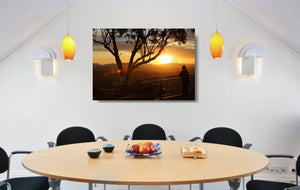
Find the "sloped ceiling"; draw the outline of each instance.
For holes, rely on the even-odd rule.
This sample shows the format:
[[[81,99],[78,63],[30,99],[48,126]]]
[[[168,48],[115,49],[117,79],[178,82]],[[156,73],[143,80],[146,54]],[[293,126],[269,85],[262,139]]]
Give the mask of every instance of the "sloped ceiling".
[[[68,5],[71,5],[76,0],[0,0],[0,22],[1,26],[0,37],[0,62],[1,62],[23,44],[37,33],[65,10],[67,9]],[[300,39],[298,36],[300,33],[300,0],[227,0],[230,4],[249,17],[274,35],[283,42],[300,54]]]
[[[73,1],[67,0],[0,0],[0,22],[1,26],[0,35],[0,62],[1,62],[23,44],[37,33],[54,19],[71,5]]]
[[[260,25],[270,32],[284,43],[294,50],[300,55],[300,36],[299,38],[300,30],[300,0],[228,0],[231,4],[253,20]]]

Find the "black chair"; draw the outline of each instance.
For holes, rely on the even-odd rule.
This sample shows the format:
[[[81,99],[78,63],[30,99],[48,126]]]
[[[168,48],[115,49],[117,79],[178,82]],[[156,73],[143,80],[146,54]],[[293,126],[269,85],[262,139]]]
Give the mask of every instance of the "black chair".
[[[249,149],[252,145],[253,144],[247,143],[244,146],[242,140],[242,139],[239,133],[236,131],[230,128],[226,127],[218,127],[211,129],[205,133],[203,139],[202,139],[199,137],[195,137],[189,141],[195,141],[199,139],[200,140],[203,142],[213,143],[227,145],[243,148]]]
[[[131,137],[128,135],[125,136],[123,140],[129,140],[127,139],[138,140],[165,140],[169,139],[171,140],[175,140],[174,136],[172,135],[170,135],[167,137],[165,132],[164,129],[159,126],[155,124],[143,124],[139,126],[133,131],[132,137]]]
[[[167,137],[165,132],[164,129],[159,126],[155,124],[143,124],[134,129],[132,136],[131,138],[129,135],[124,135],[126,136],[122,139],[125,140],[131,139],[134,140],[165,140],[169,139],[175,141],[175,137],[172,135],[170,135]],[[130,189],[130,185],[128,185],[128,189]],[[168,189],[170,189],[170,185],[169,184]]]
[[[271,158],[285,158],[292,159],[296,160],[296,165],[295,169],[296,177],[295,184],[291,183],[287,183],[275,181],[254,180],[252,175],[252,180],[248,182],[246,186],[247,190],[269,190],[267,189],[274,190],[300,190],[300,186],[298,186],[298,176],[300,176],[300,154],[297,159],[297,161],[295,157],[291,155],[278,154],[276,155],[266,155],[266,157]]]
[[[95,137],[92,131],[87,128],[79,126],[74,126],[65,129],[59,133],[58,137],[57,135],[56,143],[52,142],[48,142],[48,146],[51,147],[65,145],[77,143],[89,142],[93,142],[99,140],[97,139],[101,139],[103,141],[107,141],[106,137],[100,136],[96,138]]]
[[[247,143],[244,146],[242,140],[242,139],[239,133],[236,131],[230,128],[226,127],[217,127],[212,129],[211,129],[205,133],[203,139],[202,139],[199,137],[195,137],[190,140],[191,141],[201,140],[203,142],[220,144],[238,147],[241,148],[249,149],[252,145],[253,144]],[[240,179],[235,179],[233,180],[229,180],[229,185],[231,189],[238,189],[240,185]],[[243,189],[244,187],[244,177],[243,179]]]
[[[57,143],[52,142],[48,142],[48,146],[51,148],[52,147],[65,145],[79,143],[90,142],[94,142],[100,139],[103,141],[107,141],[106,137],[100,136],[96,138],[95,137],[92,131],[87,128],[79,126],[72,126],[61,131],[57,137],[56,142]],[[50,178],[50,182],[51,186],[54,186],[58,188],[60,187],[60,180],[56,179]],[[89,189],[93,189],[93,187],[91,183],[89,185]]]
[[[32,152],[30,151],[16,151],[12,152],[10,156],[8,156],[4,149],[0,147],[0,173],[1,173],[7,172],[7,179],[1,182],[0,180],[0,190],[48,190],[49,188],[48,178],[46,177],[39,176],[31,177],[27,177],[9,178],[10,166],[10,161],[12,156],[18,154],[28,154]]]

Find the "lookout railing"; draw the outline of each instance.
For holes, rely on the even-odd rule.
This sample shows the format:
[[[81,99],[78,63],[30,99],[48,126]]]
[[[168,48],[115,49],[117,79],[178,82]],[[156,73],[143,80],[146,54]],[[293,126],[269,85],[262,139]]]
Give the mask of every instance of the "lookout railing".
[[[182,95],[182,85],[180,76],[176,75],[172,76],[166,76],[151,78],[141,80],[137,81],[138,83],[138,93],[141,94],[145,94],[150,95],[154,98],[162,98]],[[195,89],[195,75],[189,75],[189,93],[193,93],[194,95]]]

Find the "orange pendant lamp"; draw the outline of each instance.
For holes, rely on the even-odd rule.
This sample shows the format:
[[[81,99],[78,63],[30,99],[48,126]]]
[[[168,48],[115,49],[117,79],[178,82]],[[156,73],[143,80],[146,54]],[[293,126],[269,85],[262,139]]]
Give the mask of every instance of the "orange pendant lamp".
[[[62,45],[62,52],[64,56],[65,60],[70,61],[72,61],[75,55],[76,49],[75,42],[72,36],[69,35],[69,19],[70,15],[69,14],[70,4],[68,0],[68,9],[67,7],[68,11],[67,13],[68,23],[68,34],[63,38]]]
[[[73,38],[69,34],[65,36],[62,42],[62,50],[65,60],[70,61],[72,61],[75,55],[76,49],[75,42]]]
[[[211,38],[210,44],[210,48],[211,54],[213,59],[220,59],[222,56],[223,51],[224,47],[224,41],[222,36],[217,30],[218,26],[217,23],[218,23],[217,19],[218,17],[217,12],[218,6],[218,0],[216,0],[216,33],[213,34]]]
[[[224,41],[222,35],[219,33],[217,32],[213,34],[211,38],[210,44],[210,48],[211,54],[213,59],[220,59],[222,56],[223,51],[224,47]]]

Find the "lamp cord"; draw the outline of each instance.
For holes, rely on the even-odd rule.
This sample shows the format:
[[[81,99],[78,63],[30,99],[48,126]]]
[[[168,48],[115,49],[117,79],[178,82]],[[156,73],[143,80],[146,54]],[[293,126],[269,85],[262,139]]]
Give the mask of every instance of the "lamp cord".
[[[216,19],[215,17],[216,21],[216,34],[218,31],[218,0],[216,0]]]
[[[68,21],[67,25],[68,29],[67,27],[68,34],[69,36],[69,29],[70,23],[69,25],[70,21],[70,9],[69,11],[70,7],[70,0],[68,0],[67,11],[68,11],[67,14],[67,23]]]

